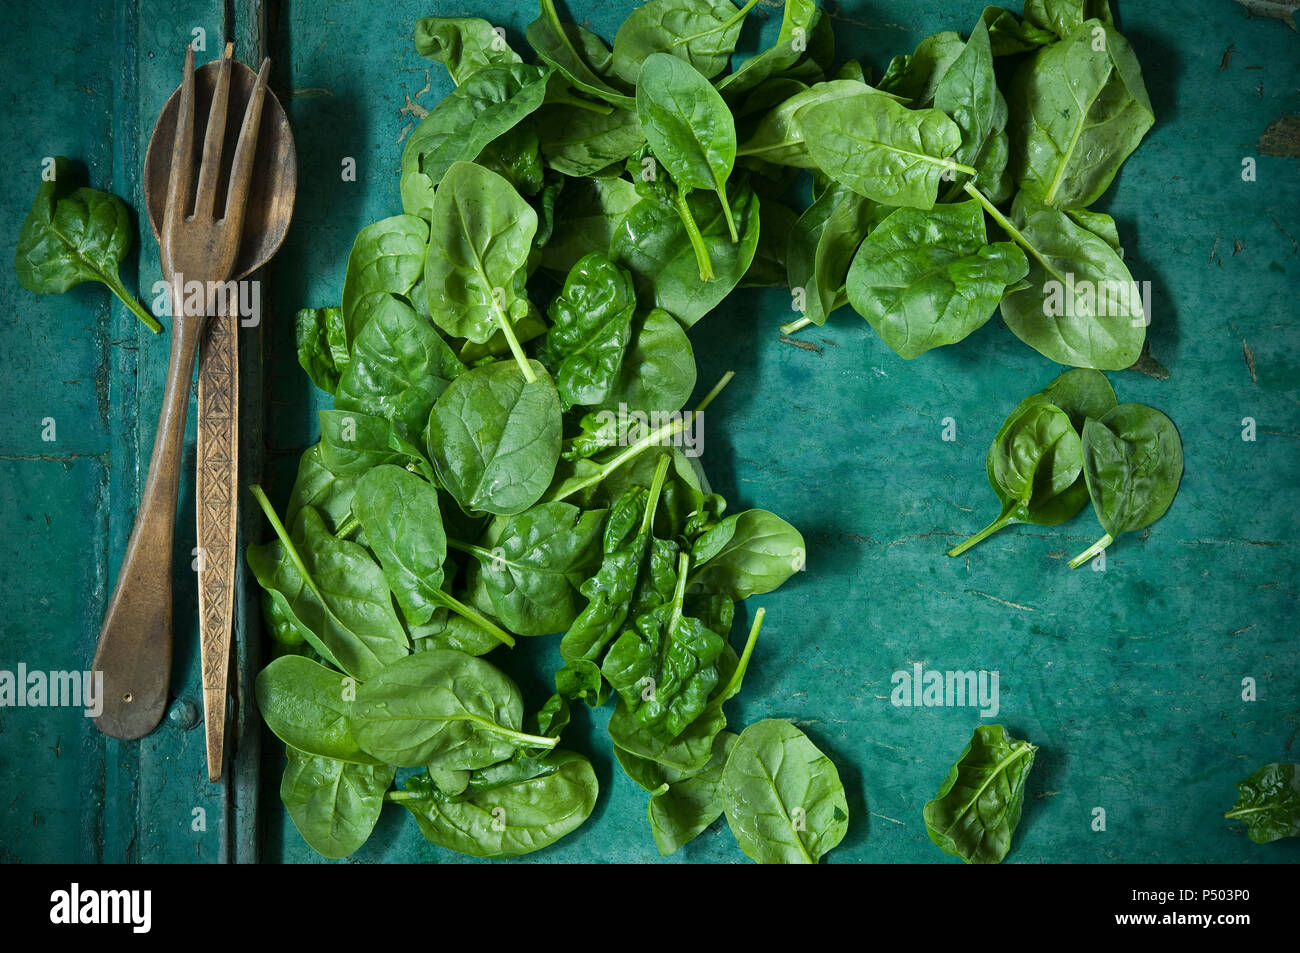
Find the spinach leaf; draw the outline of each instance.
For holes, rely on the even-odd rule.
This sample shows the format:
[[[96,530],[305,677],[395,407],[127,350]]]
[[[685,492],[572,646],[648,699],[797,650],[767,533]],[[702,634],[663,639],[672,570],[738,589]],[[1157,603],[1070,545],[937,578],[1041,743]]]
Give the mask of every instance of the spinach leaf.
[[[696,774],[665,781],[652,791],[647,811],[656,845],[663,856],[670,856],[710,826],[723,813],[722,776],[729,755],[738,738],[734,733],[723,731],[715,738],[711,757],[705,768]],[[660,769],[661,774],[678,775],[651,762],[643,762]],[[616,749],[621,762],[625,753]]]
[[[1053,33],[1062,39],[1068,38],[1085,21],[1091,18],[1099,19],[1109,26],[1113,24],[1108,0],[1026,0],[1024,7],[1024,22]]]
[[[457,162],[447,172],[433,202],[430,243],[424,277],[430,315],[445,333],[480,343],[488,341],[496,330],[504,333],[526,379],[529,375],[525,358],[512,330],[512,320],[521,317],[527,308],[527,300],[519,295],[515,278],[526,266],[537,224],[536,212],[502,177],[473,163]]]
[[[736,138],[734,120],[723,98],[700,73],[688,63],[668,53],[655,53],[643,62],[637,92],[637,113],[646,138],[655,156],[664,166],[682,193],[701,188],[714,191],[719,198],[732,243],[739,240],[728,202],[726,184],[736,159]]]
[[[694,353],[685,330],[670,314],[661,309],[656,308],[632,320],[630,338],[621,368],[605,399],[590,406],[616,411],[622,404],[626,409],[648,411],[675,411],[683,407],[694,390],[696,382],[696,366]]]
[[[642,199],[631,181],[619,178],[570,180],[566,184],[563,203],[557,212],[554,235],[542,250],[541,265],[547,269],[566,274],[579,259],[592,252],[609,253],[612,238],[629,210]]]
[[[1022,20],[1003,8],[991,6],[984,9],[981,20],[988,29],[992,52],[995,57],[1011,55],[1031,51],[1056,41],[1057,36],[1027,20]]]
[[[1183,472],[1182,444],[1177,429],[1169,418],[1158,410],[1140,404],[1121,404],[1097,420],[1089,419],[1083,427],[1083,461],[1084,473],[1094,509],[1105,533],[1101,539],[1070,562],[1071,568],[1076,568],[1103,551],[1120,533],[1135,531],[1154,523],[1168,510],[1177,492]]]
[[[751,509],[725,518],[695,541],[691,556],[695,566],[689,581],[692,591],[724,595],[736,601],[775,590],[804,566],[806,551],[804,539],[797,529],[783,519],[765,510]]]
[[[339,476],[325,466],[321,459],[321,444],[316,444],[303,453],[286,508],[285,522],[291,526],[296,524],[299,513],[304,506],[314,507],[323,520],[332,533],[347,519],[350,513],[356,478]]]
[[[390,664],[358,688],[349,717],[349,726],[361,749],[389,764],[404,766],[428,765],[451,770],[475,770],[512,757],[520,750],[554,748],[556,739],[522,733],[522,699],[515,684],[491,664],[463,653],[447,650],[431,650],[408,656]]]
[[[1002,425],[988,452],[986,466],[989,482],[1003,505],[999,516],[981,531],[948,552],[949,556],[957,556],[999,530],[1014,523],[1049,525],[1061,522],[1077,513],[1084,501],[1075,492],[1065,502],[1061,499],[1076,483],[1083,466],[1083,448],[1078,434],[1065,411],[1045,400],[1021,404]]]
[[[1027,275],[1029,267],[1024,254],[1013,242],[986,243],[984,216],[978,201],[972,199],[961,203],[939,205],[926,213],[912,208],[897,208],[863,241],[852,262],[847,279],[848,299],[888,346],[905,359],[912,359],[932,348],[958,342],[989,321],[1006,289]]]
[[[300,309],[295,316],[295,337],[299,363],[316,386],[331,395],[335,393],[339,380],[349,361],[348,344],[341,308],[320,308],[316,309]]]
[[[538,357],[554,371],[562,407],[566,410],[575,405],[598,405],[607,399],[617,383],[630,337],[632,320],[636,305],[636,294],[631,275],[602,254],[595,251],[579,260],[570,271],[561,291],[547,310],[553,325]]]
[[[19,283],[36,294],[61,293],[88,280],[100,281],[141,321],[155,333],[161,332],[161,325],[126,288],[119,276],[119,267],[131,246],[131,217],[124,202],[115,195],[85,187],[75,188],[72,163],[61,155],[54,159],[53,176],[43,180],[18,236],[14,262]]]
[[[384,418],[349,410],[319,410],[318,415],[321,427],[320,460],[327,468],[339,477],[358,476],[375,466],[400,461],[404,455],[389,444],[393,431],[392,424]]]
[[[369,320],[373,311],[393,295],[408,295],[423,271],[429,236],[428,223],[415,215],[397,215],[368,225],[358,234],[349,255],[343,290],[342,307],[346,338],[349,348]]]
[[[725,642],[721,636],[709,630],[701,620],[683,614],[689,556],[681,554],[677,572],[677,584],[670,601],[662,603],[637,616],[633,628],[623,633],[610,647],[601,668],[603,676],[619,694],[623,705],[648,728],[661,731],[673,739],[702,713],[719,678],[714,662],[722,652]]]
[[[476,857],[516,857],[545,848],[579,827],[593,811],[599,786],[588,759],[568,751],[553,751],[541,759],[528,759],[473,774],[465,792],[449,797],[434,785],[414,778],[407,782],[407,790],[390,793],[389,799],[410,810],[425,837],[436,845]]]
[[[1248,835],[1253,842],[1262,844],[1288,837],[1300,837],[1300,765],[1293,763],[1271,763],[1264,766],[1237,784],[1238,796],[1233,808],[1223,816],[1242,821],[1247,825]]]
[[[944,851],[969,863],[998,863],[1006,856],[1021,815],[1027,778],[1033,763],[1036,746],[1007,735],[1001,725],[980,725],[946,777],[935,797],[924,806],[924,820],[930,839]]]
[[[819,83],[798,92],[781,102],[762,117],[748,138],[738,147],[737,155],[776,164],[804,168],[817,168],[817,163],[810,155],[804,138],[803,111],[815,105],[872,94],[881,95],[878,91],[855,80],[838,79]]]
[[[1138,287],[1116,250],[1103,238],[1083,227],[1058,210],[1034,205],[1018,196],[1012,211],[1014,226],[979,191],[968,184],[966,188],[1026,252],[1030,270],[1023,284],[1011,288],[1001,304],[1002,317],[1016,336],[1051,360],[1069,366],[1114,370],[1130,367],[1141,355],[1147,321]]]
[[[300,656],[284,656],[274,660],[257,675],[256,694],[258,710],[274,733],[289,746],[305,754],[359,764],[376,764],[381,763],[360,749],[348,726],[347,717],[351,704],[347,699],[349,680],[339,673]]]
[[[944,31],[924,38],[913,53],[894,57],[878,84],[880,90],[903,98],[915,109],[933,104],[939,85],[953,64],[961,57],[967,46],[956,32]]]
[[[456,378],[437,400],[431,412],[424,440],[441,483],[464,510],[506,515],[518,514],[536,502],[549,486],[561,449],[561,413],[558,393],[545,368],[534,360],[530,364],[533,380],[525,380],[511,363],[497,362],[472,369]]]
[[[718,81],[716,86],[721,93],[734,95],[751,90],[770,77],[783,72],[795,65],[806,52],[816,25],[824,20],[825,15],[814,0],[785,0],[782,4],[782,20],[777,37],[772,46],[746,59],[738,69]]]
[[[532,507],[515,516],[494,520],[481,540],[472,545],[453,541],[452,546],[473,556],[477,562],[468,569],[470,588],[483,584],[497,618],[510,630],[522,636],[544,635],[566,630],[578,615],[579,587],[597,568],[600,562],[600,539],[606,511],[598,509],[582,510],[566,502],[549,502]]]
[[[505,179],[521,195],[534,196],[542,189],[544,172],[539,133],[536,125],[538,113],[534,114],[487,144],[474,160],[476,164],[493,172]]]
[[[542,60],[560,73],[576,89],[595,96],[618,108],[629,110],[634,109],[634,99],[611,84],[606,63],[597,63],[595,69],[590,61],[595,53],[601,59],[610,59],[611,53],[599,38],[582,28],[559,20],[553,0],[539,0],[540,16],[526,28],[526,39]]]
[[[389,294],[384,294],[370,309],[370,317],[356,337],[350,362],[341,376],[335,397],[335,409],[342,411],[356,411],[390,420],[398,432],[404,436],[420,433],[437,398],[464,369],[449,346],[428,321],[408,305]]]
[[[615,37],[612,66],[615,74],[629,84],[640,84],[639,75],[645,61],[654,53],[670,53],[685,60],[706,78],[712,78],[725,69],[735,48],[745,17],[758,1],[750,0],[738,10],[727,0],[650,0],[630,14],[620,27]]]
[[[485,19],[466,17],[425,17],[416,21],[414,31],[414,45],[419,55],[445,65],[454,83],[459,86],[474,73],[486,66],[516,64],[523,61],[507,44],[504,37]]]
[[[726,220],[716,202],[706,206],[698,194],[687,195],[684,200],[703,240],[709,249],[714,279],[701,282],[694,248],[685,224],[672,205],[644,199],[633,206],[619,224],[610,244],[610,257],[632,272],[640,300],[669,312],[688,328],[720,303],[738,284],[752,262],[758,242],[759,228],[758,198],[747,184],[739,184],[731,190],[728,201],[740,239],[737,243],[728,242]]]
[[[935,89],[934,105],[950,117],[961,129],[962,143],[955,155],[957,162],[978,168],[986,180],[997,181],[1005,171],[1008,151],[1004,129],[1008,120],[1008,106],[997,85],[991,47],[987,28],[982,19],[976,26],[960,55],[945,72]],[[990,149],[991,139],[1002,136],[1002,145]]]
[[[455,162],[472,160],[492,141],[515,126],[541,106],[546,94],[549,71],[527,64],[512,63],[482,67],[474,72],[423,119],[407,140],[401,158],[402,173],[400,186],[403,208],[406,213],[428,218],[434,205],[434,191]]]
[[[382,810],[384,794],[393,784],[395,769],[388,765],[362,765],[302,753],[290,747],[287,752],[288,761],[281,781],[280,796],[294,825],[310,847],[322,856],[335,859],[348,856],[360,848],[370,836]]]
[[[870,92],[851,97],[816,103],[799,111],[798,118],[809,154],[819,170],[854,191],[881,204],[929,209],[935,204],[940,178],[946,171],[973,174],[977,171],[950,158],[962,146],[961,129],[939,109],[910,110],[889,98]]]
[[[1016,121],[1012,126],[1012,167],[1017,183],[1029,197],[1045,205],[1065,209],[1086,207],[1100,197],[1155,120],[1136,57],[1127,41],[1111,27],[1094,18],[1083,23],[1064,40],[1041,49],[1017,73],[1010,92]]]
[[[249,546],[247,560],[257,579],[308,642],[327,661],[359,679],[367,679],[408,652],[407,637],[394,612],[382,572],[362,545],[333,537],[312,507],[303,507],[300,514],[301,545],[291,540],[260,489],[255,487],[254,492],[278,538],[266,544]]]
[[[540,147],[548,166],[568,176],[591,176],[615,163],[622,162],[644,144],[645,136],[636,112],[618,107],[605,113],[573,108],[567,104],[545,104],[537,114],[537,124],[541,134]]]
[[[851,264],[863,239],[881,214],[880,206],[837,183],[831,183],[798,220],[789,234],[787,254],[787,277],[791,290],[803,289],[802,320],[821,326],[833,311],[847,302],[845,287]]]
[[[844,788],[833,763],[797,728],[785,720],[767,719],[744,728],[727,758],[721,781],[721,795],[728,823],[743,852],[758,863],[815,863],[841,841],[848,829],[848,808]]]

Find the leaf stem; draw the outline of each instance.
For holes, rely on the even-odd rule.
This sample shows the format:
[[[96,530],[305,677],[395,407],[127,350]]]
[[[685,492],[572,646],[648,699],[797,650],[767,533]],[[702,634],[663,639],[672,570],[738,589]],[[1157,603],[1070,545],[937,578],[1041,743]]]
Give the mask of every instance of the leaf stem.
[[[301,575],[305,583],[322,605],[326,605],[324,597],[317,587],[283,524],[260,486],[252,483],[249,488],[285,550],[290,560]]]
[[[163,329],[161,324],[140,303],[124,286],[117,275],[105,272],[103,279],[105,284],[114,295],[143,323],[154,333],[161,333]]]
[[[360,525],[359,520],[354,513],[350,512],[345,519],[334,532],[334,536],[339,539],[345,539]]]
[[[483,629],[509,647],[515,647],[515,639],[476,610],[456,599],[441,589],[431,590],[430,594],[433,599],[473,624]]]
[[[791,322],[781,325],[779,330],[782,334],[789,335],[794,333],[813,323],[810,318],[805,316]]]
[[[1016,521],[1008,510],[1002,514],[983,529],[947,552],[948,557],[957,557],[990,536]]]
[[[611,115],[614,107],[606,103],[598,103],[573,95],[567,88],[553,93],[548,92],[547,103],[560,103],[604,115]]]
[[[1106,549],[1114,540],[1113,536],[1107,533],[1086,550],[1070,561],[1069,566],[1072,569],[1076,569],[1084,563],[1088,561]]]
[[[515,334],[510,321],[494,294],[492,297],[494,309],[498,316],[498,323],[517,364],[520,368],[526,381],[530,384],[536,380],[536,376]]]
[[[739,658],[737,666],[722,693],[717,697],[723,702],[734,696],[739,690],[765,618],[765,608],[759,608],[756,612],[746,643]]]
[[[553,501],[561,501],[584,489],[599,483],[616,470],[651,446],[657,445],[661,441],[683,431],[686,425],[685,418],[680,418],[656,429],[600,467],[594,474],[572,485],[562,493],[555,497]]]
[[[677,211],[686,231],[696,257],[701,281],[713,280],[715,276],[708,250],[698,226],[693,217],[683,191],[678,188],[675,201]]]
[[[972,183],[968,182],[963,189],[978,200],[990,216],[1023,248],[1032,255],[1046,268],[1050,271],[1051,267],[1042,257],[1038,250],[1029,241]]]
[[[714,175],[715,189],[719,199],[728,229],[731,242],[735,244],[739,239],[727,196],[725,180],[720,180]]]
[[[735,376],[735,372],[729,370],[724,374],[714,386],[705,396],[691,413],[691,416],[703,412],[707,407],[721,392]]]
[[[651,531],[654,517],[665,480],[670,458],[665,454],[659,461],[650,487],[639,535],[648,535]]]

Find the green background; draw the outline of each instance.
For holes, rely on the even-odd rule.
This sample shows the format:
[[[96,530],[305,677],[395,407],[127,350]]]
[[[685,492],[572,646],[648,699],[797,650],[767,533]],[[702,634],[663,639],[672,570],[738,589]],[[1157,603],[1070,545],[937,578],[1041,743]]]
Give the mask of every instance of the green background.
[[[831,862],[949,861],[927,840],[920,813],[981,718],[975,709],[894,707],[890,674],[913,667],[1000,672],[1000,723],[1040,746],[1010,862],[1300,861],[1300,841],[1257,847],[1221,815],[1235,800],[1234,783],[1268,761],[1299,759],[1296,545],[1300,487],[1295,284],[1300,273],[1300,160],[1257,155],[1255,142],[1272,119],[1300,112],[1300,37],[1279,21],[1252,19],[1231,0],[1123,3],[1118,22],[1140,57],[1158,122],[1098,206],[1116,217],[1134,278],[1152,283],[1151,354],[1171,372],[1166,381],[1127,371],[1110,375],[1121,401],[1151,403],[1175,419],[1184,443],[1187,473],[1166,518],[1111,547],[1104,572],[1064,564],[1101,534],[1089,510],[1062,527],[1009,529],[955,561],[942,553],[997,514],[982,468],[987,444],[1008,410],[1060,370],[1015,339],[997,318],[962,343],[904,363],[848,308],[798,336],[817,351],[780,341],[776,326],[794,316],[785,290],[741,291],[692,330],[703,390],[728,369],[738,376],[706,415],[704,466],[734,509],[761,505],[791,520],[808,539],[808,572],[745,607],[769,609],[743,694],[728,707],[733,726],[770,716],[792,718],[836,761],[848,792],[852,826]],[[11,11],[0,66],[0,202],[8,257],[36,189],[42,157],[61,153],[83,162],[91,182],[141,207],[140,171],[153,120],[179,79],[184,43],[202,26],[210,60],[228,31],[246,62],[266,51],[298,144],[299,186],[294,225],[265,279],[266,323],[244,333],[244,469],[283,506],[301,450],[315,441],[319,397],[295,362],[292,311],[338,303],[350,243],[362,225],[398,211],[399,140],[413,123],[406,97],[429,109],[452,85],[441,67],[417,57],[409,38],[420,15],[482,15],[505,27],[516,50],[535,9],[526,3],[235,3],[229,24],[220,2],[67,3],[58,17]],[[153,439],[168,346],[95,285],[40,299],[21,288],[9,266],[0,267],[0,514],[0,669],[86,669],[133,518]],[[186,706],[201,706],[193,573],[192,479],[182,485],[177,537],[175,705],[156,733],[136,744],[104,740],[78,710],[0,708],[0,861],[315,861],[277,802],[282,749],[241,718],[238,755],[221,785],[206,782],[202,726],[192,727]],[[645,818],[645,795],[617,769],[604,734],[605,712],[578,712],[565,744],[592,754],[603,793],[590,822],[531,862],[659,861]],[[839,52],[880,69],[931,31],[971,29],[983,3],[851,0],[831,5]],[[390,805],[357,861],[458,861],[424,841],[405,812]],[[534,707],[547,697],[557,639],[527,640],[504,664]],[[146,228],[122,275],[148,304],[159,275],[156,244]],[[670,861],[744,861],[721,821]],[[609,38],[633,4],[573,0],[571,15]],[[260,630],[252,603],[239,619],[239,699],[257,667]],[[751,50],[775,32],[780,10],[763,0],[741,44]],[[247,494],[241,519],[249,540],[265,532]],[[1256,182],[1242,181],[1242,158],[1258,157]],[[341,181],[343,157],[356,158],[357,182]],[[57,440],[41,440],[43,418],[56,419]],[[1256,680],[1258,700],[1242,700],[1242,679]],[[1095,807],[1106,809],[1106,831],[1091,829]],[[1244,417],[1256,421],[1256,440],[1242,440]]]

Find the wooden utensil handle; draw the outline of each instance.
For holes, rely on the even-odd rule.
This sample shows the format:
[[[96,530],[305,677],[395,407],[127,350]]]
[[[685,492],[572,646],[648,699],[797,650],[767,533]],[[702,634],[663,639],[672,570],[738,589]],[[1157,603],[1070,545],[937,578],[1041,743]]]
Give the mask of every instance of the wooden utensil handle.
[[[172,555],[178,488],[192,375],[204,318],[184,315],[181,289],[173,287],[173,324],[168,373],[148,475],[127,549],[100,633],[92,669],[104,673],[104,704],[96,724],[105,735],[125,740],[140,738],[154,729],[166,710],[172,651]]]
[[[200,638],[205,727],[209,776],[213,782],[221,778],[225,738],[228,667],[231,645],[236,563],[236,525],[238,492],[239,340],[240,316],[233,302],[223,302],[220,296],[203,337],[198,380],[198,434],[195,477],[197,540],[200,547],[199,600]]]

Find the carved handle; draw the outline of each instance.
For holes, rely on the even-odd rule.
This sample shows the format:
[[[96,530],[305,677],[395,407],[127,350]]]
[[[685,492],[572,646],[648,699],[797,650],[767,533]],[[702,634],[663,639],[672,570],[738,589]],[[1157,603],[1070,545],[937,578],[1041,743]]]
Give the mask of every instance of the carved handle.
[[[207,756],[210,780],[217,781],[222,775],[225,736],[227,685],[233,616],[238,486],[238,342],[239,314],[224,315],[219,307],[211,318],[203,343],[198,389],[198,434],[196,468],[196,504],[197,538],[200,549],[199,598],[200,639]]]

